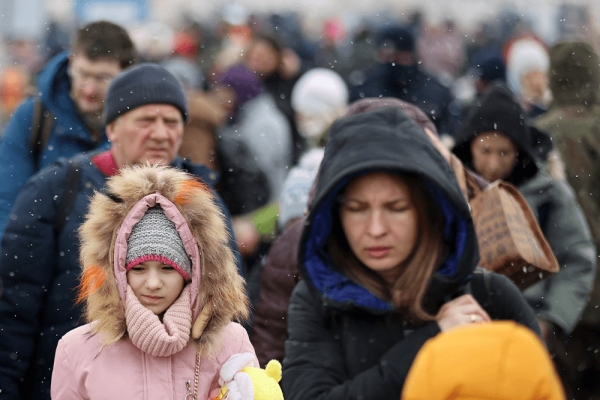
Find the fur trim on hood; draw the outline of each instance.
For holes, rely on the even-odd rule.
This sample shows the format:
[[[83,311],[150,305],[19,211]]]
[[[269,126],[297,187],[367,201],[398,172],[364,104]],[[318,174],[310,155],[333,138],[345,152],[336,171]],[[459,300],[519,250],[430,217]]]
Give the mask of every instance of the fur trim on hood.
[[[133,227],[143,216],[149,207],[160,205],[165,213],[175,224],[192,263],[192,278],[190,289],[193,321],[209,318],[198,342],[203,351],[210,351],[220,330],[232,320],[242,320],[248,317],[248,304],[243,281],[236,268],[234,256],[228,244],[229,237],[223,215],[214,201],[214,196],[209,188],[196,180],[194,176],[173,168],[161,166],[137,166],[121,169],[119,174],[109,179],[104,192],[96,192],[91,201],[86,219],[79,230],[81,242],[80,259],[83,269],[78,301],[86,301],[86,321],[94,322],[92,333],[102,333],[104,345],[108,345],[127,335],[125,314],[126,280],[125,261],[127,239]]]

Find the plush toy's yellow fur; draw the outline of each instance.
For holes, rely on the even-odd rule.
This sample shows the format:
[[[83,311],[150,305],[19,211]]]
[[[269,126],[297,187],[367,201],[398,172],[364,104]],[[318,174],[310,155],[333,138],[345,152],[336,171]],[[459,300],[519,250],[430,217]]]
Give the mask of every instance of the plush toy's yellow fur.
[[[214,200],[214,196],[206,186],[198,182],[191,175],[168,167],[148,166],[140,166],[122,169],[118,175],[109,179],[106,189],[112,196],[97,192],[92,198],[86,220],[79,230],[81,241],[80,260],[83,266],[83,279],[80,292],[81,300],[86,299],[86,321],[93,322],[93,333],[102,334],[105,345],[115,342],[127,334],[125,320],[124,305],[119,295],[113,270],[113,249],[117,229],[133,205],[146,195],[158,192],[175,204],[186,219],[199,246],[203,263],[199,291],[200,304],[212,303],[212,311],[203,333],[198,342],[203,350],[210,351],[220,329],[233,320],[244,320],[248,315],[248,302],[245,292],[243,280],[237,272],[233,254],[229,246],[229,238],[223,216]],[[123,201],[114,201],[115,196]]]
[[[271,360],[269,362],[264,370],[259,368],[249,367],[243,369],[242,371],[248,374],[252,380],[254,391],[254,400],[284,400],[282,391],[278,383],[281,379],[282,375],[282,367],[278,360]]]

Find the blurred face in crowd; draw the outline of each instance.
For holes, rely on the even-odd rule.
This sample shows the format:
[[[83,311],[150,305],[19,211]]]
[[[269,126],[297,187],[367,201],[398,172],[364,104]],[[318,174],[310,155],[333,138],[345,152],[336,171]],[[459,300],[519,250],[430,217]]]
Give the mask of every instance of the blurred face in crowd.
[[[138,107],[124,114],[106,127],[107,135],[112,144],[111,150],[116,162],[119,167],[149,162],[153,164],[170,164],[178,152],[182,141],[184,126],[183,116],[177,107],[166,104],[150,104]]]
[[[127,272],[127,282],[131,287],[135,295],[141,304],[157,315],[162,315],[177,299],[183,290],[185,282],[183,276],[171,266],[158,261],[146,261],[135,266]]]
[[[349,183],[344,193],[340,211],[340,218],[342,227],[351,250],[363,264],[380,275],[389,282],[395,282],[403,265],[412,254],[417,242],[418,219],[416,210],[413,203],[410,190],[405,180],[397,175],[384,172],[376,172],[357,178]]]
[[[525,74],[521,77],[522,95],[526,102],[534,104],[544,104],[548,89],[549,82],[548,81],[548,76],[545,71],[535,70]]]
[[[495,131],[484,132],[477,136],[471,143],[471,151],[474,171],[479,174],[490,182],[500,179],[504,180],[510,176],[518,160],[518,150],[516,146],[510,138],[503,134]]]
[[[79,111],[83,114],[96,114],[100,115],[103,109],[105,97],[111,80],[122,70],[117,59],[107,59],[91,60],[84,55],[77,53],[70,56],[69,61],[69,74],[71,81],[71,95]]]
[[[232,88],[222,84],[215,84],[211,89],[209,93],[216,102],[219,105],[229,112],[233,112],[237,106],[237,96],[235,92]]]
[[[268,77],[275,73],[279,69],[280,63],[280,56],[276,50],[266,42],[258,39],[251,47],[248,55],[247,64],[250,69],[262,77]]]

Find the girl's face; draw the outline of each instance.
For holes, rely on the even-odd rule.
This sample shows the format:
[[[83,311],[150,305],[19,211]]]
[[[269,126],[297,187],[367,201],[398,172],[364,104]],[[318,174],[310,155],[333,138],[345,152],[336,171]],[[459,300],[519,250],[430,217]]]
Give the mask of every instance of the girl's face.
[[[408,186],[402,178],[393,174],[382,172],[376,172],[358,178],[349,183],[345,191],[343,201],[340,208],[340,214],[341,224],[350,247],[358,259],[366,266],[380,275],[388,282],[393,283],[397,278],[404,262],[408,259],[416,245],[418,224],[416,210],[413,204]]]
[[[499,132],[491,131],[479,134],[471,143],[471,150],[473,166],[474,170],[490,182],[500,179],[506,179],[511,175],[518,160],[518,149],[509,137]]]
[[[183,276],[172,267],[157,261],[146,261],[135,266],[127,272],[127,281],[140,303],[157,315],[162,315],[174,302],[178,298],[182,291],[185,283]]]

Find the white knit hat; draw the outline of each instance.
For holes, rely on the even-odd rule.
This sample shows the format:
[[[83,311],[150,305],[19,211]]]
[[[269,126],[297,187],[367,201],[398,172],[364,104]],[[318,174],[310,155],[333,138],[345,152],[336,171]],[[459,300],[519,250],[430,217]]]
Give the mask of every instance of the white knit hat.
[[[333,121],[346,113],[348,101],[348,90],[344,81],[338,74],[331,70],[323,68],[315,68],[306,73],[296,82],[291,95],[291,103],[296,115],[297,128],[300,135],[307,139],[314,145],[318,144]]]
[[[301,76],[294,86],[291,96],[291,103],[295,112],[307,115],[316,115],[347,106],[349,96],[347,87],[343,79],[335,72],[331,70],[323,68],[316,68],[310,70]]]
[[[533,71],[539,71],[548,72],[550,60],[548,51],[539,41],[528,38],[517,40],[512,44],[508,50],[507,55],[507,83],[509,87],[516,95],[520,95],[521,91],[521,78],[526,74]]]

